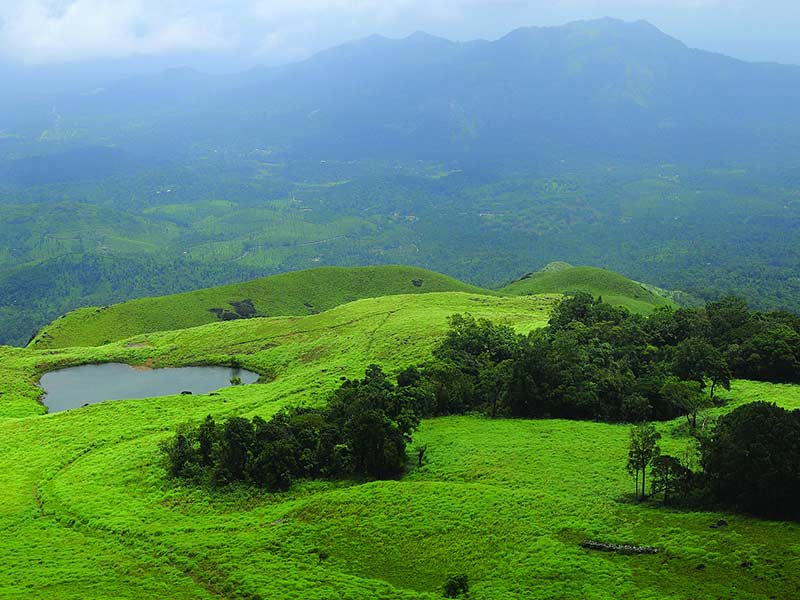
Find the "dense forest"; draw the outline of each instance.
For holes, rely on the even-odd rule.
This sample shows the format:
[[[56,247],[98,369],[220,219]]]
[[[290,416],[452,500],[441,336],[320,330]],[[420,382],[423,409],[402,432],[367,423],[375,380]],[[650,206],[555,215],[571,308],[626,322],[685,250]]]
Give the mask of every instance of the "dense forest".
[[[438,415],[479,410],[491,415],[533,418],[552,417],[620,422],[670,419],[683,414],[694,428],[699,411],[716,401],[716,391],[729,385],[732,377],[778,382],[796,382],[800,368],[800,318],[789,313],[751,311],[743,300],[730,296],[700,308],[659,308],[649,317],[632,314],[623,308],[611,306],[582,292],[561,302],[554,311],[549,326],[521,337],[509,327],[464,315],[454,315],[446,340],[434,351],[433,361],[400,373],[398,382],[412,381],[430,394],[423,415]]]
[[[333,163],[281,166],[252,159],[241,165],[207,163],[121,175],[102,180],[31,185],[0,185],[0,192],[11,201],[0,203],[0,343],[24,344],[37,328],[73,308],[234,282],[274,273],[323,265],[410,264],[426,267],[477,285],[499,287],[554,260],[613,269],[634,279],[710,301],[735,292],[757,308],[799,311],[798,247],[788,234],[800,218],[791,170],[783,169],[720,172],[674,167],[565,168],[509,173],[479,165],[469,168],[424,164]]]

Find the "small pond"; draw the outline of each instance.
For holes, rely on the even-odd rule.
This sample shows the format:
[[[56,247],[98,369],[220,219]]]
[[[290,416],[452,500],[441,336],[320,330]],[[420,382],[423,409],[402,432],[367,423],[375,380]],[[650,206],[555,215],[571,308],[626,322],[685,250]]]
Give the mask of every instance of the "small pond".
[[[126,364],[108,363],[107,364],[87,365],[49,372],[42,376],[40,383],[45,392],[42,403],[53,413],[109,400],[136,399],[172,395],[187,391],[197,394],[204,394],[229,386],[231,377],[239,377],[243,383],[254,383],[258,378],[257,374],[246,370],[214,366],[154,369],[136,369]]]

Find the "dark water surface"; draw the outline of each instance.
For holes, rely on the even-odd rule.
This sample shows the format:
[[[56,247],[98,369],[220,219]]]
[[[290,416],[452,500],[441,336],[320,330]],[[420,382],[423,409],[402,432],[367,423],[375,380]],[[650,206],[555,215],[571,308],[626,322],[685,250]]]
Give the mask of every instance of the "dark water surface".
[[[145,370],[135,369],[126,364],[110,363],[73,367],[47,373],[39,381],[46,394],[42,401],[52,413],[110,400],[146,398],[178,394],[186,390],[196,394],[203,394],[229,386],[231,377],[240,377],[243,383],[254,383],[258,378],[257,374],[246,370],[215,366],[172,368]]]

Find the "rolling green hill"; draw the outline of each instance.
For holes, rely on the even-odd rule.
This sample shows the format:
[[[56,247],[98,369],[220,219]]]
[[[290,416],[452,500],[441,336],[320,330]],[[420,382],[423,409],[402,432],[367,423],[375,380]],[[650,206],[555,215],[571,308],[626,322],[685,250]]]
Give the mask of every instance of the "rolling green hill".
[[[402,266],[375,266],[371,267],[326,267],[271,276],[242,283],[159,297],[144,298],[105,307],[92,307],[79,309],[65,315],[40,331],[30,343],[31,348],[54,348],[72,346],[96,346],[144,333],[185,328],[245,316],[276,316],[313,314],[362,298],[401,294],[456,291],[490,295],[494,293],[421,268]]]
[[[253,316],[299,316],[317,313],[357,299],[401,294],[458,291],[488,295],[562,294],[580,290],[589,292],[613,304],[624,306],[634,312],[644,313],[673,302],[650,289],[617,273],[590,267],[573,267],[564,263],[552,263],[542,271],[526,276],[498,291],[486,290],[428,270],[410,266],[325,267],[276,275],[236,284],[203,289],[167,296],[143,298],[109,306],[81,308],[66,314],[38,332],[28,346],[35,349],[97,346],[146,333],[187,328],[218,321]]]
[[[623,306],[636,313],[648,313],[658,306],[673,305],[673,302],[639,283],[613,272],[593,267],[575,267],[562,263],[553,263],[541,271],[529,274],[503,288],[500,292],[517,295],[530,294],[585,292],[601,297],[608,303]]]
[[[0,347],[0,472],[4,473],[0,507],[0,596],[12,598],[175,598],[438,599],[448,574],[468,573],[472,597],[484,599],[661,598],[684,600],[699,597],[757,600],[792,597],[800,585],[800,526],[720,513],[670,511],[621,499],[632,485],[623,467],[627,450],[628,426],[556,420],[535,421],[453,417],[425,420],[414,441],[428,446],[428,462],[395,481],[301,481],[288,492],[272,494],[246,488],[214,493],[165,480],[157,445],[187,420],[273,414],[283,407],[318,403],[346,377],[359,376],[370,362],[378,362],[391,374],[410,362],[422,360],[445,331],[447,315],[462,311],[510,324],[522,332],[545,324],[556,296],[497,297],[451,292],[362,299],[313,316],[261,318],[212,323],[189,329],[151,333],[99,347],[44,350]],[[233,357],[252,370],[275,374],[273,382],[228,388],[217,394],[109,402],[44,416],[35,383],[41,372],[69,365],[108,361],[164,366],[227,362]],[[800,387],[735,382],[725,409],[765,396],[787,407],[800,407]],[[585,538],[659,546],[656,556],[626,556],[586,551],[578,543]],[[661,423],[664,451],[679,453],[688,442],[681,422]],[[730,524],[723,530],[708,529],[721,517]]]

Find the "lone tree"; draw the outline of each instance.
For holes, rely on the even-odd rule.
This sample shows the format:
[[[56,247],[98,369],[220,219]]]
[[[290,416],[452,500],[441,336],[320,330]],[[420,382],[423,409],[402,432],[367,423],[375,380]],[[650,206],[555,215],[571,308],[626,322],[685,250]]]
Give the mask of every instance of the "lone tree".
[[[647,469],[653,460],[660,455],[660,449],[657,443],[661,436],[656,430],[652,423],[643,423],[632,428],[630,434],[630,440],[627,467],[629,474],[635,478],[637,496],[641,499],[646,498],[646,489],[645,482]],[[640,483],[640,473],[641,475],[641,486]]]
[[[427,449],[427,445],[421,445],[416,447],[417,456],[418,462],[418,467],[422,467]]]

